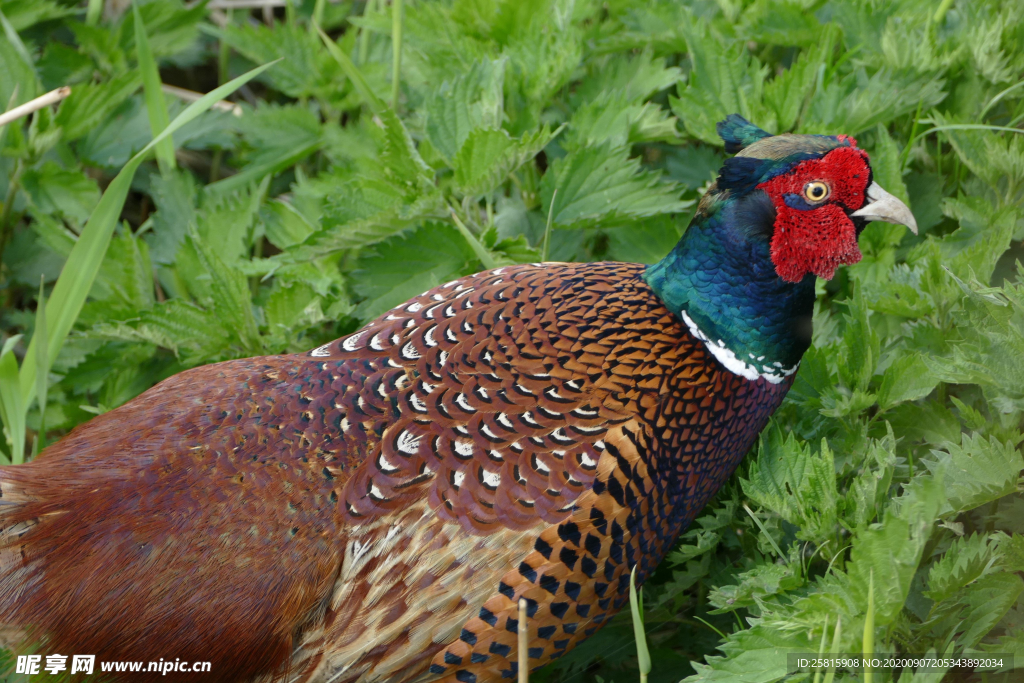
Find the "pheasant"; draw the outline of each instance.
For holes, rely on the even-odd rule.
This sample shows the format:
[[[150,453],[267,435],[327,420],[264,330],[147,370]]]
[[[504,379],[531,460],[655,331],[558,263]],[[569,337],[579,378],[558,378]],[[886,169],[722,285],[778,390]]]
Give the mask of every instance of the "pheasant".
[[[441,285],[389,311],[355,333],[304,354],[241,359],[188,370],[78,428],[29,464],[0,468],[0,634],[18,652],[95,654],[99,660],[210,661],[214,680],[314,682],[499,681],[517,676],[518,602],[526,600],[532,669],[564,654],[600,628],[627,601],[630,570],[643,582],[682,532],[733,472],[789,389],[808,343],[815,277],[831,278],[839,265],[859,262],[857,235],[871,219],[916,226],[908,207],[873,182],[868,156],[850,136],[770,135],[734,114],[718,125],[730,153],[678,245],[659,264],[547,263],[496,268]],[[164,680],[189,678],[173,671]]]

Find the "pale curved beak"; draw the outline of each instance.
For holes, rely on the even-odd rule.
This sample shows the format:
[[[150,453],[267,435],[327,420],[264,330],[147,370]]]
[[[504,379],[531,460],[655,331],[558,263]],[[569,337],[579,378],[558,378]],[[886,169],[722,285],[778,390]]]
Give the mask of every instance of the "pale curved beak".
[[[866,191],[867,198],[865,206],[850,215],[863,217],[869,221],[881,221],[905,225],[916,235],[918,232],[916,220],[908,207],[900,200],[886,191],[876,182],[872,182]]]

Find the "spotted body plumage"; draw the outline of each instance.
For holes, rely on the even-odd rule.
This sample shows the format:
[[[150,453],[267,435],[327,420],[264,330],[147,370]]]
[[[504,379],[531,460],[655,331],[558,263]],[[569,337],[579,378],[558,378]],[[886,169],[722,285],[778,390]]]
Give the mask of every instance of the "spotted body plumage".
[[[113,516],[102,538],[120,538],[142,550],[125,555],[129,568],[158,552],[165,562],[128,590],[190,583],[211,621],[239,606],[260,614],[270,600],[242,583],[215,591],[185,571],[188,559],[175,552],[218,551],[216,536],[232,533],[235,556],[257,564],[272,544],[301,570],[282,589],[308,598],[294,627],[263,643],[273,653],[289,652],[289,671],[311,681],[446,679],[483,681],[515,675],[516,601],[525,596],[537,637],[530,663],[539,667],[594,632],[626,600],[628,570],[636,564],[641,580],[656,566],[680,531],[728,476],[785,393],[787,385],[748,381],[718,365],[644,283],[639,265],[610,264],[511,266],[448,283],[396,308],[353,335],[301,355],[227,362],[183,373],[83,427],[28,467],[53,467],[58,461],[90,490],[111,491],[136,512],[130,531]],[[126,480],[112,472],[77,472],[79,444],[102,434],[112,452],[147,460],[147,468]],[[169,652],[198,655],[205,648],[184,630],[164,634]],[[81,615],[101,633],[113,628],[133,629],[126,614]],[[73,601],[63,585],[44,584],[23,605],[27,612],[35,599]],[[93,502],[84,490],[59,506],[70,523]],[[140,404],[150,404],[149,423],[133,425],[120,416]],[[175,502],[179,517],[162,518],[164,491],[189,495]],[[26,519],[59,510],[23,504]],[[120,648],[99,637],[94,646],[112,658]],[[54,544],[44,550],[52,558],[67,549]]]
[[[0,645],[95,654],[100,661],[170,659],[211,662],[217,681],[257,683],[493,683],[517,676],[518,601],[527,601],[531,669],[560,656],[601,627],[627,600],[630,569],[644,582],[693,518],[732,473],[789,389],[808,340],[815,278],[859,257],[854,239],[867,218],[914,222],[905,206],[871,182],[867,158],[848,137],[772,136],[734,116],[721,124],[723,140],[741,155],[728,160],[674,251],[652,267],[620,263],[518,265],[486,271],[434,288],[345,337],[303,354],[229,361],[181,373],[72,432],[30,464],[0,468]]]

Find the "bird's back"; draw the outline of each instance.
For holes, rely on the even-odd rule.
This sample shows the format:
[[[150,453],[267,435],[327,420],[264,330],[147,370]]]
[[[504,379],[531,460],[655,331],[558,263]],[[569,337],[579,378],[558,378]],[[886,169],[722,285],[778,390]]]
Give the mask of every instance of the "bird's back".
[[[530,663],[538,665],[569,650],[623,604],[631,566],[644,578],[742,457],[790,385],[743,379],[718,363],[644,283],[641,266],[605,263],[516,266],[480,273],[431,290],[382,316],[355,334],[301,355],[233,360],[184,372],[80,428],[29,465],[0,470],[0,520],[5,530],[0,549],[0,620],[9,625],[34,625],[49,635],[45,649],[122,660],[176,658],[211,661],[218,680],[244,680],[271,670],[310,680],[493,680],[514,676],[516,603],[527,597],[534,639]]]

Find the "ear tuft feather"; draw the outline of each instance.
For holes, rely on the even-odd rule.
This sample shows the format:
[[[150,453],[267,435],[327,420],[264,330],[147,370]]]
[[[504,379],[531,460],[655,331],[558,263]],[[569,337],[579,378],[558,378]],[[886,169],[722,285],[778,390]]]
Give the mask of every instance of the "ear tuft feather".
[[[718,133],[725,143],[726,152],[733,154],[737,153],[749,145],[761,139],[772,135],[752,124],[738,114],[730,114],[724,120],[719,122],[716,127]]]

